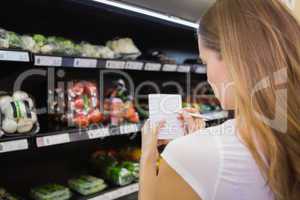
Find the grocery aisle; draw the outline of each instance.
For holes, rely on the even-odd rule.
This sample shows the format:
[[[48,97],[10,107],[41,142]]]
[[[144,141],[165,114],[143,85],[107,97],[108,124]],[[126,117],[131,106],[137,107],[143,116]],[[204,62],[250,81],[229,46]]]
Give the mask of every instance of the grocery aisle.
[[[0,106],[1,110],[0,147],[0,199],[25,199],[40,200],[44,199],[105,200],[109,199],[130,200],[137,199],[139,166],[141,139],[140,130],[148,116],[148,95],[152,93],[181,94],[184,107],[193,107],[206,117],[208,126],[219,124],[232,117],[232,112],[222,110],[210,87],[207,82],[206,67],[198,57],[195,33],[195,23],[189,23],[185,20],[174,21],[172,17],[162,19],[102,4],[96,1],[58,0],[27,1],[23,0],[4,0],[0,17],[0,63],[3,70],[0,74]]]

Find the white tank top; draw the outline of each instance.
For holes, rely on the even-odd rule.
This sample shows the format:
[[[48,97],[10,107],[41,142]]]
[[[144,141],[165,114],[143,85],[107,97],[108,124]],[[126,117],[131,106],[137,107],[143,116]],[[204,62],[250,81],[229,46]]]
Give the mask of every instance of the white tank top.
[[[169,143],[161,155],[167,163],[189,184],[202,200],[274,200],[273,195],[260,172],[258,167],[250,152],[235,133],[235,120],[229,120],[221,125],[201,130],[187,136],[179,138]]]

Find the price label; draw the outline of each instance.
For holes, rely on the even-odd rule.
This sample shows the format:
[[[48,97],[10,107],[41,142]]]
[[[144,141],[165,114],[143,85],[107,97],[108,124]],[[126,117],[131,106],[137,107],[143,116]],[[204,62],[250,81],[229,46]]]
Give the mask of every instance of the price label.
[[[76,58],[75,57],[73,66],[76,67],[83,67],[92,68],[96,68],[97,64],[97,60],[95,59],[88,59]]]
[[[30,60],[29,61],[29,56],[28,52],[12,51],[0,50],[0,60],[9,61],[14,61],[25,62],[29,62]]]
[[[106,63],[106,68],[111,69],[124,69],[125,67],[125,63],[124,61],[120,61],[108,60]]]
[[[138,126],[136,124],[132,124],[130,125],[126,125],[120,126],[120,134],[123,134],[134,133],[138,131]]]
[[[228,112],[226,111],[221,111],[219,112],[215,112],[204,114],[202,114],[206,120],[207,121],[222,119],[224,119],[228,117]]]
[[[147,71],[159,71],[161,68],[161,64],[157,63],[146,63],[145,68],[143,68]]]
[[[106,193],[93,198],[88,199],[90,200],[114,200],[124,196],[126,196],[133,193],[138,191],[139,190],[138,185],[138,183],[137,183],[124,187],[120,188],[113,191],[109,192]]]
[[[202,66],[199,66],[195,68],[195,73],[200,74],[205,74],[207,70],[206,71],[206,67]]]
[[[176,71],[177,67],[177,65],[171,64],[165,64],[163,67],[163,71],[169,72],[173,72]]]
[[[180,65],[177,70],[177,71],[182,73],[186,73],[190,72],[191,67],[188,65]]]
[[[62,64],[62,57],[46,56],[35,56],[34,59],[34,64],[37,66],[61,66]]]
[[[135,70],[142,70],[143,64],[142,62],[137,62],[130,61],[126,62],[125,70],[126,69]]]
[[[104,195],[97,196],[93,198],[89,198],[88,200],[110,200],[110,198],[108,198],[106,194],[102,194]]]
[[[70,142],[70,137],[69,133],[67,133],[63,134],[55,135],[51,136],[39,137],[35,140],[37,140],[37,146],[40,147],[55,145],[59,144],[68,143]]]
[[[18,140],[5,142],[1,142],[0,145],[0,153],[15,151],[23,150],[27,150],[29,146],[28,144],[28,140],[26,139],[22,140]]]
[[[101,128],[103,129],[88,130],[88,133],[87,131],[89,138],[89,139],[93,139],[106,137],[109,136],[109,129],[107,128]]]

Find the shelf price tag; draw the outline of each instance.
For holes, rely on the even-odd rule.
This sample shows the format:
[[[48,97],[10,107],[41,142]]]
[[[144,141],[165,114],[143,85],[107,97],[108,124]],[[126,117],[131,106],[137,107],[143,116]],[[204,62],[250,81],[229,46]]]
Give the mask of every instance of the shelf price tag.
[[[146,63],[144,70],[149,71],[160,71],[161,67],[161,64],[157,63]]]
[[[67,133],[63,134],[55,135],[51,136],[39,137],[36,139],[37,145],[38,147],[42,147],[54,145],[66,143],[69,143],[70,141],[70,137],[69,133]]]
[[[10,152],[12,151],[27,150],[29,146],[28,144],[28,140],[26,139],[22,139],[24,140],[18,140],[5,142],[1,142],[0,145],[0,153]]]
[[[75,57],[73,66],[76,67],[81,67],[92,68],[96,68],[97,64],[97,60],[95,59],[86,59],[80,58],[76,58]]]
[[[48,56],[35,56],[34,59],[34,65],[39,66],[62,66],[62,57]]]
[[[125,63],[126,62],[122,61],[108,60],[106,63],[106,68],[111,69],[124,69],[125,67]]]
[[[109,129],[107,128],[102,128],[100,129],[88,130],[87,133],[89,137],[89,139],[103,138],[109,136]]]
[[[186,73],[190,72],[191,67],[188,65],[179,65],[178,69],[177,70],[177,71],[182,73]]]
[[[131,124],[129,125],[124,125],[120,126],[120,134],[123,134],[134,133],[138,131],[138,126],[135,124]]]
[[[203,114],[201,114],[205,117],[206,121],[216,120],[220,119],[224,119],[228,117],[229,114],[228,111],[216,111],[218,112],[214,112]]]
[[[203,66],[200,65],[195,68],[195,73],[200,74],[204,74],[208,71],[207,70],[205,66]]]
[[[14,61],[25,62],[29,62],[30,60],[29,61],[29,56],[28,52],[16,51],[12,51],[0,50],[0,60],[7,61]]]
[[[133,193],[138,191],[139,190],[138,183],[136,183],[134,184],[120,188],[110,192],[105,193],[99,196],[93,197],[95,198],[91,198],[88,200],[114,200],[124,196],[126,196]]]
[[[143,64],[144,63],[140,62],[128,61],[127,63],[126,61],[125,69],[136,70],[142,70]]]
[[[173,64],[165,64],[163,67],[162,71],[169,72],[175,72],[177,69],[177,65]]]
[[[88,200],[111,200],[106,196],[108,195],[102,194],[104,195],[97,196],[93,198],[89,198]]]

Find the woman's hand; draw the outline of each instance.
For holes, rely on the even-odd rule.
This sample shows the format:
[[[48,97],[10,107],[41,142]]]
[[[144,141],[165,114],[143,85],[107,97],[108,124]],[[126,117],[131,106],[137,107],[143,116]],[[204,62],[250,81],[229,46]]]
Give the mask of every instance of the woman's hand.
[[[205,124],[204,120],[197,118],[193,117],[187,113],[199,113],[199,111],[197,109],[193,108],[184,108],[181,113],[180,113],[178,118],[181,122],[181,125],[184,130],[185,135],[191,134],[192,133],[203,128],[205,128]]]
[[[150,126],[150,122],[151,121],[147,120],[142,129],[142,160],[149,161],[156,163],[157,159],[158,159],[159,155],[157,148],[158,144],[158,134],[160,129],[164,126],[165,122],[163,121],[157,124],[152,127]]]

